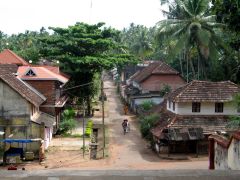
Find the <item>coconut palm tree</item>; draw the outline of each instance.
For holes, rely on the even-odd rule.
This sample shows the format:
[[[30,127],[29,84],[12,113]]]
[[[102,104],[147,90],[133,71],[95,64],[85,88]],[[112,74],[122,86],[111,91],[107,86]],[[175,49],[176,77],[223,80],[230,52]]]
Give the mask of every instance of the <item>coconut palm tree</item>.
[[[157,37],[159,41],[168,39],[167,40],[172,43],[171,53],[169,57],[174,57],[182,52],[184,52],[187,63],[189,62],[194,78],[196,78],[195,67],[193,61],[191,61],[194,51],[197,52],[199,62],[195,64],[198,68],[198,74],[200,70],[204,72],[209,64],[207,60],[216,58],[218,52],[217,50],[219,46],[225,48],[224,44],[223,44],[215,31],[224,25],[220,23],[216,23],[214,15],[209,15],[208,11],[209,9],[209,0],[176,0],[169,6],[170,12],[165,12],[168,16],[169,19],[163,20],[157,23],[159,29]]]

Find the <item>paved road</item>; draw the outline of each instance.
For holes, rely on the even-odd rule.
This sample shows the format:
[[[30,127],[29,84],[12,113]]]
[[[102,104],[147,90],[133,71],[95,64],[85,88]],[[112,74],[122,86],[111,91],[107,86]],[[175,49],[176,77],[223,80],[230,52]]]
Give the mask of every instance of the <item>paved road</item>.
[[[86,180],[144,180],[190,180],[194,179],[201,180],[240,180],[240,171],[219,171],[197,170],[171,170],[165,171],[161,170],[155,171],[127,171],[129,170],[121,171],[122,170],[114,171],[95,171],[67,170],[69,171],[63,170],[40,170],[38,171],[33,171],[29,172],[25,171],[16,171],[12,172],[6,171],[0,171],[0,179],[9,180],[21,179],[30,180],[79,180],[77,179]]]

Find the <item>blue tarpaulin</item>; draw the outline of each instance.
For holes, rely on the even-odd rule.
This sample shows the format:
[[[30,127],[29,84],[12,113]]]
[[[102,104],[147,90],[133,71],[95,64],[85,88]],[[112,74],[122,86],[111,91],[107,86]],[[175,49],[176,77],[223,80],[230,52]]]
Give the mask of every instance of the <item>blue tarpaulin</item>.
[[[1,142],[8,143],[29,143],[34,142],[30,139],[2,139],[4,140],[0,140]]]

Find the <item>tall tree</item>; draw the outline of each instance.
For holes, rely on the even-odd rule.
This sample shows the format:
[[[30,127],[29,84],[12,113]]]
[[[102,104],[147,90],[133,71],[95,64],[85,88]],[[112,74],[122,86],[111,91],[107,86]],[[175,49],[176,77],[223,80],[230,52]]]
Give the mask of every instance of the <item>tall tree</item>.
[[[204,72],[205,79],[207,76],[207,67],[211,65],[209,59],[215,59],[217,55],[218,51],[217,52],[218,47],[227,48],[225,46],[217,35],[216,30],[224,25],[220,23],[216,23],[214,15],[209,15],[209,0],[176,0],[171,3],[170,9],[171,11],[167,13],[170,19],[163,20],[158,23],[159,31],[157,38],[161,41],[166,40],[170,44],[169,57],[174,58],[182,52],[184,52],[185,57],[187,66],[190,65],[191,70],[193,74],[193,78],[197,78],[196,73],[196,68],[198,72]],[[198,62],[193,62],[193,58],[191,58],[195,56]],[[196,51],[198,56],[200,57],[196,57]]]
[[[109,28],[103,28],[104,23],[99,23],[95,25],[91,25],[83,23],[76,23],[76,24],[67,28],[49,28],[55,32],[51,35],[41,40],[45,45],[41,52],[43,56],[49,59],[55,59],[59,60],[64,72],[68,73],[71,77],[72,86],[76,86],[80,84],[91,83],[93,82],[97,74],[101,73],[105,69],[110,69],[116,66],[121,66],[126,63],[133,62],[134,58],[127,54],[123,54],[121,48],[123,47],[117,42],[119,38],[119,31]],[[81,88],[73,89],[71,93],[75,95],[83,98],[87,101],[88,105],[88,111],[90,114],[90,106],[91,98],[93,98],[96,93],[94,90],[94,84],[90,84]]]
[[[141,60],[145,60],[147,58],[153,53],[154,49],[153,45],[154,41],[153,36],[150,35],[154,32],[152,30],[142,25],[136,25],[133,23],[131,23],[129,28],[124,28],[120,35],[121,39],[121,42],[127,47],[129,51],[137,57],[141,59]]]
[[[225,53],[222,54],[221,59],[222,59],[221,63],[223,67],[228,67],[223,69],[225,77],[227,77],[232,80],[238,83],[240,82],[240,20],[239,22],[240,16],[240,1],[238,0],[212,0],[213,5],[211,9],[214,14],[216,15],[216,20],[221,23],[225,23],[226,24],[226,28],[224,30],[227,35],[223,37],[224,41],[231,45],[232,50],[230,55]]]

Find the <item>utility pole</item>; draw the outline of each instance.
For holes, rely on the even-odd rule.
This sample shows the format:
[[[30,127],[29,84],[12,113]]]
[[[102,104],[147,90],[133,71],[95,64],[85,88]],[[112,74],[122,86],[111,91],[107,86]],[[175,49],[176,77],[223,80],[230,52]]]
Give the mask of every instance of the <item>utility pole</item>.
[[[104,91],[103,76],[103,72],[102,70],[101,83],[101,95],[102,109],[102,126],[103,130],[102,128],[103,132],[103,158],[105,158],[105,122],[103,121],[105,121],[104,117],[105,119],[104,104],[104,93],[103,89]]]
[[[85,156],[85,102],[83,99],[83,123],[82,121],[83,125],[82,123],[83,127],[83,159]]]

